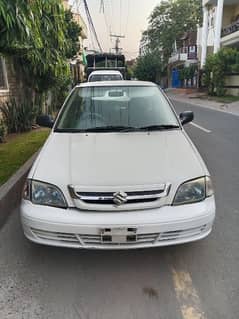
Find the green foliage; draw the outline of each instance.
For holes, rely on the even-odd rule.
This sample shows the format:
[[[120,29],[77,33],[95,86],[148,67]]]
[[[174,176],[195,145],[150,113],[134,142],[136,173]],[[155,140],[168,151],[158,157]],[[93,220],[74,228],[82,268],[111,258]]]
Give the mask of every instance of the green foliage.
[[[186,80],[188,80],[192,79],[195,75],[195,71],[196,73],[197,67],[195,65],[191,65],[188,67],[184,67],[183,69],[179,70],[179,77],[181,81]]]
[[[137,60],[137,63],[134,72],[135,77],[139,80],[149,81],[154,82],[158,82],[158,78],[160,73],[161,73],[161,66],[162,68],[160,56],[157,53],[149,52],[147,54],[141,57]]]
[[[130,80],[135,77],[135,76],[136,60],[132,60],[130,61],[126,61],[126,73],[125,78],[128,80]]]
[[[49,134],[49,130],[35,130],[33,131],[17,135],[8,140],[5,144],[0,144],[0,185],[7,181],[10,176],[16,172],[18,168],[19,168],[39,149],[44,143]]]
[[[231,65],[231,72],[234,73],[239,73],[239,63],[237,64],[235,64]]]
[[[14,99],[10,99],[12,100],[6,102],[2,105],[0,106],[0,110],[2,114],[4,123],[6,125],[8,133],[16,133],[23,132],[31,130],[33,124],[37,113],[37,110],[35,106],[34,108],[33,102],[29,101],[18,102]]]
[[[17,49],[21,49],[26,42],[31,43],[31,42],[40,44],[38,38],[33,37],[38,33],[38,27],[36,23],[36,19],[34,19],[34,15],[29,1],[19,0],[0,0],[0,29],[1,33],[0,42],[0,52],[11,52]]]
[[[126,78],[127,80],[131,80],[134,76],[134,69],[131,67],[127,66],[126,73]]]
[[[208,56],[206,62],[204,70],[205,72],[203,80],[204,84],[208,89],[209,94],[212,95],[221,96],[225,95],[225,88],[224,90],[225,82],[225,75],[230,73],[239,72],[239,52],[237,49],[229,48],[222,48],[218,53]]]
[[[73,20],[73,15],[71,11],[70,10],[66,10],[65,13],[65,21],[66,27],[67,25],[65,36],[66,34],[66,38],[68,45],[66,49],[66,57],[68,58],[72,58],[80,49],[79,36],[81,31],[81,27]]]
[[[0,143],[3,143],[5,140],[7,133],[7,128],[3,120],[1,118],[0,120]]]
[[[37,96],[42,94],[59,85],[59,79],[70,79],[70,72],[68,59],[76,55],[79,48],[78,39],[81,29],[73,20],[72,14],[64,9],[60,0],[33,0],[0,0],[0,53],[14,57],[15,65],[17,65],[17,73],[21,75],[20,81],[24,84],[23,94],[30,99],[34,101]]]
[[[62,77],[64,78],[59,78],[58,86],[57,84],[51,91],[51,103],[49,111],[49,113],[53,114],[57,113],[62,106],[68,94],[69,89],[71,84],[71,81],[66,77]]]
[[[164,0],[155,8],[151,15],[149,27],[147,31],[144,35],[146,37],[146,33],[149,41],[149,46],[153,52],[156,48],[161,50],[163,55],[164,67],[167,67],[168,60],[171,54],[174,43],[186,32],[193,31],[197,31],[197,25],[202,23],[202,17],[201,0],[170,0],[166,1]]]

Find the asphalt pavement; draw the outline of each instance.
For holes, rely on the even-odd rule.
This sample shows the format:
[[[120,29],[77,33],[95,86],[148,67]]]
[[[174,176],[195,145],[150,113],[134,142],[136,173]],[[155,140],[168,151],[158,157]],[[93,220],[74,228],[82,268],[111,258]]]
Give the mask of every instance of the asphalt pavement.
[[[0,319],[139,319],[239,319],[239,175],[239,117],[224,113],[183,103],[175,103],[177,113],[191,109],[196,113],[193,125],[189,124],[186,129],[205,161],[212,175],[216,193],[217,216],[213,232],[207,239],[186,245],[154,249],[122,251],[90,251],[54,248],[31,244],[23,236],[19,220],[19,211],[15,211],[0,232]]]

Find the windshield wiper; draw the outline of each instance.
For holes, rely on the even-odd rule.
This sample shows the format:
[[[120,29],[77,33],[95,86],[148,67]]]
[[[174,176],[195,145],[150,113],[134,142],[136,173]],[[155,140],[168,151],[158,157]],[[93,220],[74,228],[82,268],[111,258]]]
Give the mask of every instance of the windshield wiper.
[[[99,132],[123,132],[129,130],[133,130],[137,129],[133,127],[121,126],[104,126],[100,127],[94,127],[83,129],[70,129],[68,128],[62,129],[57,128],[53,131],[57,132],[66,133],[76,133]]]
[[[176,125],[166,124],[164,125],[151,125],[143,127],[140,127],[140,130],[153,131],[167,130],[176,129],[180,128],[180,126]]]
[[[126,132],[128,130],[133,130],[137,129],[133,127],[121,126],[101,126],[103,127],[98,127],[90,128],[83,130],[86,132]]]
[[[95,127],[83,129],[55,129],[55,132],[72,133],[86,133],[103,132],[101,133],[108,132],[121,132],[125,133],[130,132],[151,131],[167,130],[179,128],[179,126],[175,125],[153,125],[149,126],[141,127],[119,126],[109,126]]]

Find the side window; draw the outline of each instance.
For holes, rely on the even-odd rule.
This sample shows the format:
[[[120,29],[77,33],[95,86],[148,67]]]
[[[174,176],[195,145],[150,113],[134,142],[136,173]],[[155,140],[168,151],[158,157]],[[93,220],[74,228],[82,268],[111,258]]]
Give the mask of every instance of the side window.
[[[7,73],[5,62],[5,60],[0,55],[0,90],[8,90],[8,86]]]

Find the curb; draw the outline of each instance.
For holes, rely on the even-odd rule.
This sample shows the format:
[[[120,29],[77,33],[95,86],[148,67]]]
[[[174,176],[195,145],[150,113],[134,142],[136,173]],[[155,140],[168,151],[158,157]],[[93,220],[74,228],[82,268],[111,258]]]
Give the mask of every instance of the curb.
[[[22,189],[25,181],[25,179],[36,158],[38,154],[38,152],[37,152],[21,167],[18,170],[8,181],[1,186],[0,187],[0,228],[4,225],[13,210],[19,205],[21,198]]]

